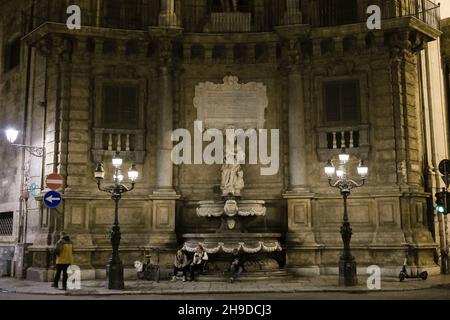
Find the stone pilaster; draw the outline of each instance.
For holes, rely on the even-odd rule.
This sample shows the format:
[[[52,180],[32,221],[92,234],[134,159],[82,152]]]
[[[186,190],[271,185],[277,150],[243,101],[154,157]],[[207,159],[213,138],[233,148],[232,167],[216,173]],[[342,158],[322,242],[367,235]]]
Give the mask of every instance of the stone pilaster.
[[[171,157],[173,145],[171,137],[173,131],[174,115],[174,97],[175,91],[173,86],[175,82],[174,76],[173,43],[182,30],[177,28],[178,32],[172,32],[167,28],[151,28],[150,32],[159,38],[159,49],[160,59],[158,68],[159,78],[159,89],[158,94],[159,98],[158,113],[157,143],[156,176],[156,183],[155,190],[150,197],[153,201],[152,212],[152,232],[150,238],[150,245],[161,249],[176,247],[175,221],[176,207],[176,201],[179,197],[174,189],[173,180],[173,163]]]
[[[285,25],[289,25],[302,24],[302,13],[300,10],[300,4],[298,0],[286,0],[286,11],[284,17],[284,21],[283,21]]]
[[[162,27],[174,27],[178,25],[177,18],[175,11],[175,0],[162,0],[161,3],[161,8],[159,16],[159,26]]]
[[[288,86],[287,99],[288,108],[289,148],[289,187],[287,192],[282,196],[287,200],[288,212],[287,252],[287,268],[294,273],[300,275],[318,275],[320,272],[316,259],[316,250],[318,246],[312,229],[312,220],[311,216],[313,195],[308,191],[307,170],[307,160],[305,120],[305,109],[303,83],[303,78],[301,65],[300,46],[298,42],[294,41],[289,41],[289,47],[287,48],[288,60],[284,70],[287,77]]]
[[[68,104],[70,100],[67,92],[70,87],[69,76],[69,65],[72,48],[72,43],[61,37],[55,36],[37,44],[39,53],[45,55],[47,61],[46,80],[46,102],[45,143],[46,151],[44,163],[44,176],[54,172],[67,176],[67,160],[68,118]],[[43,206],[40,212],[40,221],[39,228],[32,246],[29,247],[29,251],[32,256],[33,265],[27,271],[27,278],[33,280],[47,281],[53,276],[53,258],[51,250],[59,238],[59,232],[63,230],[64,226],[64,206],[57,209],[48,209]],[[37,200],[42,202],[42,197],[38,197]]]
[[[295,192],[305,192],[307,183],[306,160],[307,162],[306,153],[305,118],[305,110],[303,86],[303,79],[300,64],[300,55],[299,48],[297,43],[291,42],[289,50],[289,64],[286,69],[288,81],[288,86],[289,138],[289,177],[290,179],[289,190]]]
[[[422,142],[419,138],[422,133],[420,127],[420,122],[418,118],[418,108],[417,91],[415,85],[418,81],[416,48],[410,41],[410,32],[406,30],[401,30],[391,36],[389,43],[391,52],[390,67],[394,113],[395,149],[397,183],[401,191],[400,201],[402,228],[408,245],[415,250],[410,250],[409,256],[413,264],[420,270],[427,269],[431,273],[435,267],[433,255],[436,246],[427,227],[427,194],[423,192],[423,187],[421,179],[423,165],[420,153]]]
[[[157,145],[157,191],[164,193],[173,193],[173,163],[171,159],[171,155],[173,144],[171,137],[173,129],[173,96],[174,92],[173,87],[174,78],[173,77],[172,54],[172,45],[170,40],[162,40],[160,50],[159,83],[159,103]]]

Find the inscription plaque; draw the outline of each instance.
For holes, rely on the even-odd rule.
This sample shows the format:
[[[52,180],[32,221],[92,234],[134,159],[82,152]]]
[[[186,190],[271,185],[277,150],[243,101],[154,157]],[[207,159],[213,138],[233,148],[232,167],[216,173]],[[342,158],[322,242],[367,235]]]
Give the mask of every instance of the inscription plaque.
[[[266,86],[262,83],[252,82],[244,84],[239,83],[238,77],[232,76],[227,76],[223,78],[223,84],[217,84],[210,82],[204,82],[197,85],[195,91],[194,106],[197,110],[197,119],[203,122],[204,128],[216,128],[222,130],[229,128],[250,129],[263,129],[265,122],[264,112],[268,105],[267,91]]]

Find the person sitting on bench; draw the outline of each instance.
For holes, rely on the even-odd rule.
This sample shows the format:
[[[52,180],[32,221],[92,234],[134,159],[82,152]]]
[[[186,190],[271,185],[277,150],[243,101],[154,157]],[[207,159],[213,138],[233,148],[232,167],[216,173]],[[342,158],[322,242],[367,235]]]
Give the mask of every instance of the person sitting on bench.
[[[205,266],[208,260],[208,256],[206,252],[203,247],[200,244],[196,249],[192,263],[190,265],[190,281],[194,281],[195,279],[195,272],[198,271],[203,272]]]
[[[172,282],[176,281],[178,272],[182,272],[183,276],[183,277],[182,281],[185,282],[186,281],[186,277],[187,267],[188,263],[186,254],[181,250],[178,250],[176,256],[175,254],[174,263],[174,274],[173,272]]]
[[[238,249],[234,249],[232,255],[231,263],[229,268],[230,282],[233,283],[240,275],[244,270],[244,265],[243,256],[240,254]]]

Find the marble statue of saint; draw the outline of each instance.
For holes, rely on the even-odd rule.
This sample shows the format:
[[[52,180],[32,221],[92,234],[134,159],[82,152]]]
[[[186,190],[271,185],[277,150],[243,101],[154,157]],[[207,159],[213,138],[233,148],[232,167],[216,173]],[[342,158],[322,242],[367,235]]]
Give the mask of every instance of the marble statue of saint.
[[[236,155],[233,155],[234,159],[235,160],[233,164],[224,164],[222,167],[222,176],[221,189],[223,193],[223,196],[241,196],[241,191],[244,187],[243,172],[239,163],[237,159]]]

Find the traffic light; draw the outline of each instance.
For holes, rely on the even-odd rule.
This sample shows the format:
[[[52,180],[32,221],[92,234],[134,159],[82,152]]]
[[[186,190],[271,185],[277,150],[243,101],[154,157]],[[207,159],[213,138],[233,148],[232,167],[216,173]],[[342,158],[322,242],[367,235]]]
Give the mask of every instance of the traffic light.
[[[436,193],[435,197],[436,199],[436,210],[437,214],[442,214],[447,215],[449,211],[450,208],[446,208],[446,204],[449,203],[450,203],[450,193],[445,191],[440,192]]]

